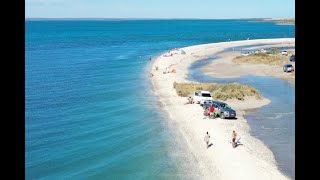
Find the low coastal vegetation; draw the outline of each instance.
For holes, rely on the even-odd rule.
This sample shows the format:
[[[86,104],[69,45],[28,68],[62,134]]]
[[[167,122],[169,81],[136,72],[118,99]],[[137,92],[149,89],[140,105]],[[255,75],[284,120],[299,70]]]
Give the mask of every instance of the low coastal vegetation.
[[[236,83],[221,84],[213,83],[180,83],[174,82],[173,86],[174,86],[178,95],[184,97],[193,96],[193,93],[198,90],[206,90],[213,94],[214,99],[222,100],[224,101],[228,99],[237,99],[242,101],[245,100],[245,97],[250,96],[254,96],[258,99],[262,99],[262,96],[258,90],[250,86]]]
[[[273,22],[279,24],[294,25],[295,25],[295,18],[266,18],[259,21],[268,22]]]
[[[274,49],[265,53],[261,53],[251,54],[247,56],[237,56],[237,57],[233,59],[233,62],[238,64],[242,63],[257,64],[276,65],[282,65],[289,62],[290,55],[295,53],[293,52],[295,51],[288,51],[288,56],[281,55],[281,51],[277,49]]]

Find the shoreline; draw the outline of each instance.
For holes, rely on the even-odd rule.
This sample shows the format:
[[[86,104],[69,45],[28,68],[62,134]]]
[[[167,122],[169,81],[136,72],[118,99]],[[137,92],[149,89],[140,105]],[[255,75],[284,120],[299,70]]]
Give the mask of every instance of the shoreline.
[[[199,166],[205,179],[212,179],[213,177],[219,179],[233,179],[237,178],[244,179],[289,179],[285,175],[281,173],[277,167],[273,153],[264,145],[262,141],[250,135],[250,128],[244,116],[247,110],[261,107],[270,103],[268,99],[257,100],[249,98],[243,102],[232,100],[225,101],[232,106],[237,112],[237,121],[232,121],[217,119],[211,120],[207,119],[203,119],[202,108],[197,104],[184,105],[186,98],[179,97],[176,93],[173,87],[173,82],[191,82],[187,80],[188,68],[193,62],[206,58],[211,54],[217,53],[227,48],[243,45],[251,45],[263,43],[276,43],[281,44],[294,42],[294,38],[284,38],[282,39],[265,39],[225,42],[192,46],[181,48],[173,52],[173,56],[165,57],[161,55],[152,62],[151,73],[154,75],[151,78],[152,91],[157,96],[160,103],[160,107],[168,114],[168,121],[174,121],[178,132],[183,136],[187,143],[190,150],[198,161],[194,164]],[[233,149],[228,141],[231,137],[231,133],[233,129],[237,131],[240,137],[244,137],[243,145]],[[208,130],[213,144],[213,146],[206,150],[203,140],[204,135]],[[175,69],[176,73],[163,74],[167,67],[170,70]],[[180,50],[184,50],[185,54],[179,54]],[[159,70],[155,70],[155,66],[159,66]]]
[[[226,78],[238,78],[241,76],[245,75],[266,76],[270,76],[287,81],[295,86],[295,72],[291,73],[283,73],[282,66],[287,63],[293,64],[295,68],[295,62],[286,62],[282,65],[275,65],[259,64],[241,63],[237,63],[233,62],[234,57],[239,56],[242,54],[238,51],[233,51],[228,52],[218,53],[219,57],[209,64],[202,67],[200,71],[209,76],[213,77]],[[284,44],[279,44],[275,45],[254,46],[249,49],[256,48],[263,48],[278,47],[282,47]],[[223,71],[226,69],[227,67],[228,71]],[[218,66],[220,68],[214,68]]]

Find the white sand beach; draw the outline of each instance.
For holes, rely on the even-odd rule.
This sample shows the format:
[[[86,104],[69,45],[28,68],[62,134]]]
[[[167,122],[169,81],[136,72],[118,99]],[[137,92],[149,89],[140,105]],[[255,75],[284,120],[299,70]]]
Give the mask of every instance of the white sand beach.
[[[278,170],[275,159],[271,151],[259,140],[250,135],[250,129],[244,116],[246,110],[251,109],[258,108],[268,104],[270,100],[264,98],[260,100],[253,98],[248,98],[244,101],[232,100],[226,102],[237,111],[237,120],[226,120],[218,118],[214,119],[203,119],[203,111],[201,106],[197,104],[189,104],[185,105],[187,98],[179,97],[173,87],[173,82],[187,82],[188,67],[194,62],[198,60],[204,59],[211,55],[230,47],[271,43],[275,46],[281,46],[294,45],[295,41],[293,38],[283,38],[281,39],[265,39],[225,42],[193,46],[177,49],[171,52],[170,56],[159,56],[153,63],[150,77],[155,95],[158,96],[162,108],[168,115],[168,121],[174,121],[175,126],[177,132],[182,134],[186,141],[190,150],[193,154],[196,160],[191,166],[198,166],[202,171],[203,177],[200,179],[244,179],[248,180],[265,179],[289,179]],[[216,71],[211,67],[211,75],[218,77],[232,77],[241,75],[247,72],[253,75],[256,67],[250,69],[226,72],[227,74]],[[230,142],[231,140],[232,130],[235,130],[242,139],[241,141],[243,145],[233,148]],[[204,141],[204,137],[207,130],[211,137],[210,139],[213,145],[207,149]],[[216,63],[230,60],[235,54],[227,54],[224,60],[217,60]],[[164,71],[171,71],[173,70],[177,72],[163,74]],[[238,68],[234,66],[229,64],[234,69]],[[214,67],[214,63],[210,66]],[[271,75],[267,73],[263,75]]]

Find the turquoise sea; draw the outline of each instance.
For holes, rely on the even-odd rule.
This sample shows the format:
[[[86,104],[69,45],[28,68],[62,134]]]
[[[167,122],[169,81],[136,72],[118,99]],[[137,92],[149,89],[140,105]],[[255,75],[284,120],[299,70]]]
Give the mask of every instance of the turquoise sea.
[[[25,25],[26,32],[25,41],[25,78],[26,82],[25,91],[26,96],[25,135],[25,161],[26,179],[182,179],[201,176],[192,155],[186,148],[182,137],[174,131],[174,125],[166,121],[166,115],[161,112],[156,97],[153,96],[147,75],[151,60],[162,53],[173,48],[209,43],[250,39],[271,38],[286,38],[295,36],[295,26],[280,26],[270,22],[255,22],[244,20],[126,20],[110,21],[106,20],[96,21],[34,21],[26,20]],[[259,115],[270,111],[261,109],[262,113],[254,113],[247,115],[259,120]],[[257,127],[253,133],[263,136],[264,132]],[[284,166],[284,172],[294,177],[291,171],[286,171]],[[271,94],[272,100],[277,102],[277,97]],[[294,131],[294,127],[288,126],[288,128]],[[285,154],[287,149],[281,149]],[[280,165],[283,160],[279,159]],[[283,132],[276,135],[281,136]]]

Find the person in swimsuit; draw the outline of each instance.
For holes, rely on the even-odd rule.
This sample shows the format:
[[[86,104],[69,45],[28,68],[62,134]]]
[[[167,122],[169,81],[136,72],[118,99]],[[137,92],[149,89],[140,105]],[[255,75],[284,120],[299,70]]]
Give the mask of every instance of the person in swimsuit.
[[[209,146],[209,141],[210,135],[207,133],[209,132],[207,132],[204,138],[205,143],[206,141],[207,149]]]
[[[233,129],[232,136],[232,141],[234,148],[235,146],[237,136],[237,134]]]

